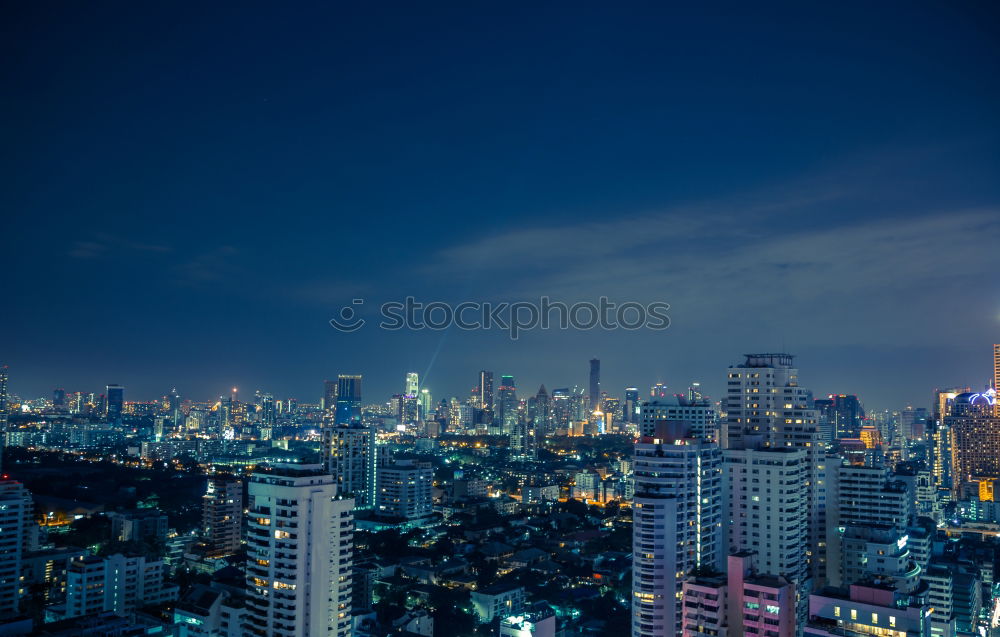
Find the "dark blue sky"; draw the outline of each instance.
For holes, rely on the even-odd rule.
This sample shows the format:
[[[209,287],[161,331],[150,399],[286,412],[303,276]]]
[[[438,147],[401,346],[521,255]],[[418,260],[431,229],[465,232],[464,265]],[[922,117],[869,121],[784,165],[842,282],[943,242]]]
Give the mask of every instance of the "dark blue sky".
[[[176,385],[184,396],[206,399],[232,385],[315,401],[323,379],[339,373],[364,373],[368,400],[401,390],[404,372],[420,371],[437,397],[465,394],[480,367],[515,375],[524,389],[586,383],[588,358],[602,358],[606,390],[661,381],[678,388],[698,379],[718,396],[725,368],[744,352],[784,348],[798,354],[803,384],[819,392],[857,393],[872,407],[927,402],[934,386],[986,382],[991,344],[1000,341],[1000,29],[996,5],[988,2],[729,5],[670,7],[664,3],[380,4],[198,4],[102,3],[8,3],[1,10],[3,263],[5,275],[0,361],[10,365],[12,390],[28,396],[125,383],[129,399],[157,397]],[[669,301],[673,326],[664,332],[533,332],[513,344],[501,332],[337,333],[326,322],[346,301],[361,296],[367,307],[408,294],[427,300],[597,299]]]

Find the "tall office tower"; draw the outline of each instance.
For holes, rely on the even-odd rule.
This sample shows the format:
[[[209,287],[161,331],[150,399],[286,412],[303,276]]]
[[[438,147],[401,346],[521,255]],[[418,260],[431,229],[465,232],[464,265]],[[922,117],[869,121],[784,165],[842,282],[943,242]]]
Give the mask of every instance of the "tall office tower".
[[[624,419],[627,423],[638,424],[639,420],[641,404],[639,400],[639,393],[637,388],[633,387],[627,387],[624,396],[625,401],[624,410]]]
[[[707,400],[689,400],[686,396],[680,395],[666,399],[656,399],[642,404],[640,411],[640,435],[651,435],[657,423],[664,421],[678,421],[686,423],[690,429],[692,437],[718,443],[719,439],[716,423],[716,410]]]
[[[541,438],[548,434],[552,433],[553,428],[552,404],[549,395],[543,383],[540,387],[534,398],[533,407],[529,412],[529,418],[532,422],[533,428],[537,437]]]
[[[375,506],[377,461],[376,454],[376,428],[355,423],[325,428],[323,432],[324,458],[328,472],[333,476],[337,484],[338,494],[353,496],[357,508],[371,508]]]
[[[433,512],[431,490],[433,482],[433,470],[430,463],[406,460],[383,464],[379,467],[378,476],[377,514],[381,517],[393,519],[415,520],[427,517]]]
[[[58,388],[53,390],[53,407],[57,409],[63,409],[66,405],[66,394],[65,389]]]
[[[337,395],[338,381],[328,380],[324,380],[324,392],[322,402],[322,408],[327,415],[332,418],[335,413]]]
[[[655,400],[656,399],[668,398],[670,395],[666,384],[662,383],[656,383],[651,387],[650,394],[651,399]]]
[[[27,548],[27,541],[30,525],[34,524],[32,515],[33,505],[30,494],[20,482],[5,479],[0,482],[0,619],[12,617],[18,614],[21,591],[20,580],[23,556]]]
[[[951,415],[944,418],[944,426],[950,433],[952,488],[957,495],[964,483],[975,482],[982,478],[1000,479],[1000,416],[995,415],[996,403],[995,395],[990,390],[982,393],[964,393],[955,397]]]
[[[183,414],[181,408],[181,398],[176,388],[173,388],[169,396],[169,414],[172,426],[176,430],[180,429],[183,422]]]
[[[110,384],[106,386],[106,395],[105,416],[109,422],[120,424],[122,420],[124,401],[124,387],[116,384]]]
[[[419,375],[415,372],[410,372],[406,374],[404,393],[406,395],[416,397],[419,392]]]
[[[702,567],[721,570],[725,565],[722,538],[722,480],[719,447],[715,444],[689,437],[682,423],[660,423],[653,436],[643,436],[636,445],[634,453],[632,637],[676,636],[681,634],[682,600],[680,595],[685,577]]]
[[[811,587],[809,561],[808,454],[804,449],[779,448],[775,449],[730,449],[723,452],[724,495],[729,553],[756,552],[755,565],[758,574],[782,577],[794,585],[797,601],[797,617],[803,622],[806,611],[805,605]]]
[[[803,552],[815,584],[821,587],[825,582],[827,525],[826,520],[826,460],[811,392],[798,385],[798,370],[793,367],[793,355],[780,353],[746,354],[744,363],[728,368],[728,392],[724,403],[727,419],[722,432],[724,447],[735,450],[802,449],[807,455],[803,478],[808,534]],[[804,591],[802,583],[798,583],[799,591]],[[762,569],[766,561],[757,563]]]
[[[269,468],[259,468],[251,475],[249,487],[247,586],[249,592],[247,635],[295,637],[347,637],[352,633],[351,594],[353,559],[353,499],[339,499],[335,482],[320,465],[277,464]]]
[[[497,393],[495,410],[497,418],[495,419],[501,428],[501,433],[508,435],[512,433],[515,426],[518,420],[518,402],[516,396],[516,390],[514,377],[509,375],[503,375],[501,378],[501,383]]]
[[[590,406],[590,411],[593,411],[599,407],[599,402],[601,398],[600,381],[600,360],[595,358],[590,360],[589,387]]]
[[[853,395],[831,394],[824,400],[814,400],[814,406],[818,412],[820,417],[825,419],[831,428],[832,439],[851,438],[858,438],[865,416],[864,411],[857,397]]]
[[[260,424],[262,428],[270,428],[276,425],[277,412],[275,399],[272,394],[266,393],[261,396],[260,403]]]
[[[915,563],[907,546],[908,529],[916,522],[914,482],[894,477],[885,465],[866,466],[844,464],[831,468],[832,496],[828,512],[830,529],[835,531],[828,534],[828,584],[842,588],[875,578],[893,582],[895,589],[903,593],[912,593],[919,584],[920,569]]]
[[[335,424],[342,425],[361,420],[362,383],[362,375],[346,375],[340,374],[337,380],[337,395],[335,405]]]
[[[207,489],[202,501],[202,527],[208,557],[221,557],[237,553],[241,547],[241,537],[243,489],[242,481],[234,476],[222,475],[213,475],[208,478]]]
[[[433,412],[433,399],[430,390],[426,388],[421,388],[418,397],[421,420],[428,420]]]
[[[478,390],[479,403],[478,407],[484,411],[492,413],[494,406],[493,372],[484,370],[480,372]]]

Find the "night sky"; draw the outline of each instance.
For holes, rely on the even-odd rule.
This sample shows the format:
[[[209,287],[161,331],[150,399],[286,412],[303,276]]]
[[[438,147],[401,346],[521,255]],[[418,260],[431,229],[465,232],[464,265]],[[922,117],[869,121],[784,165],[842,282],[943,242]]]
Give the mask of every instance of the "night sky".
[[[994,2],[715,4],[706,9],[660,3],[293,3],[7,3],[0,8],[3,303],[0,362],[10,366],[11,391],[29,397],[123,383],[127,400],[159,397],[175,386],[185,398],[208,399],[233,386],[316,402],[324,379],[340,373],[364,373],[366,402],[401,392],[405,371],[419,371],[436,397],[466,396],[480,368],[514,375],[522,391],[586,384],[589,358],[602,359],[604,388],[612,394],[661,380],[677,390],[698,379],[718,398],[726,369],[746,352],[784,350],[797,354],[802,384],[818,393],[857,393],[869,407],[928,406],[935,386],[985,384],[1000,329],[1000,12]],[[426,301],[553,299],[669,302],[672,325],[667,331],[535,331],[512,343],[502,331],[386,332],[370,326],[350,335],[335,332],[326,321],[353,298],[364,298],[366,310],[409,294]]]

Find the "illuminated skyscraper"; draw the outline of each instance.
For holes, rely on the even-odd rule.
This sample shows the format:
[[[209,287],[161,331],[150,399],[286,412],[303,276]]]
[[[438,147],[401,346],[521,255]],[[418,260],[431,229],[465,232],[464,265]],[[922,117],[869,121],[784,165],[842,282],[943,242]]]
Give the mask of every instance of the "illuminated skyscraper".
[[[362,384],[362,375],[338,375],[335,415],[335,424],[342,425],[361,420]]]
[[[651,399],[664,398],[668,398],[670,395],[666,384],[662,383],[656,383],[651,387],[650,394]]]
[[[352,631],[351,596],[353,561],[353,499],[339,499],[333,478],[325,473],[320,465],[279,465],[255,471],[250,478],[247,545],[247,551],[248,635],[296,637],[349,637]]]
[[[363,426],[358,421],[354,423],[325,428],[323,432],[324,458],[328,472],[333,476],[338,486],[338,493],[354,497],[357,508],[371,508],[375,506],[376,488],[376,433],[373,427]]]
[[[422,420],[426,420],[430,418],[430,416],[433,411],[432,395],[429,389],[425,388],[421,388],[419,393],[418,400],[420,407],[420,415]]]
[[[322,409],[331,417],[334,415],[337,396],[337,390],[338,382],[331,380],[324,380],[324,391]]]
[[[778,481],[768,485],[727,481],[733,490],[727,501],[731,510],[728,521],[733,527],[730,534],[730,549],[736,551],[758,551],[760,572],[785,577],[793,582],[799,595],[799,619],[805,619],[808,592],[813,584],[822,585],[826,578],[826,513],[827,491],[826,460],[811,392],[798,385],[798,370],[793,367],[793,355],[780,353],[746,354],[744,363],[729,368],[727,375],[728,392],[724,403],[727,419],[723,429],[724,465],[730,479],[739,474],[748,479],[753,478],[751,464],[759,464],[761,473],[785,472],[788,477],[776,474],[770,477]],[[785,485],[793,474],[797,482],[795,491],[785,488],[784,495],[771,490],[778,484]],[[791,512],[788,504],[796,500],[795,516],[771,516],[777,506]],[[801,536],[793,517],[804,515],[805,523]],[[804,454],[801,458],[786,455],[794,449]],[[766,550],[754,542],[771,543]],[[755,496],[767,503],[767,508],[757,503]],[[780,567],[787,570],[765,570]]]
[[[993,389],[1000,393],[1000,344],[994,344],[993,349],[994,368],[993,381]],[[1000,417],[1000,406],[995,409]]]
[[[639,422],[640,410],[641,405],[639,399],[639,393],[637,388],[633,387],[625,388],[625,397],[624,415],[626,423],[636,424]]]
[[[590,360],[589,388],[590,408],[590,412],[598,408],[601,397],[600,382],[600,360],[595,358]]]
[[[404,395],[415,397],[419,394],[419,375],[415,372],[410,372],[406,374]]]
[[[699,567],[720,571],[725,565],[722,530],[722,477],[719,447],[715,444],[688,437],[684,424],[660,422],[653,436],[643,436],[634,451],[632,637],[672,637],[681,634],[682,600],[680,595],[684,579]]]
[[[952,482],[951,486],[957,494],[963,484],[976,481],[981,478],[1000,479],[1000,417],[995,415],[996,403],[995,391],[991,389],[981,393],[964,393],[955,397],[951,415],[944,418],[944,425],[950,435]]]
[[[518,421],[518,404],[516,394],[516,390],[514,377],[509,375],[503,375],[501,378],[501,384],[498,390],[496,405],[496,411],[497,421],[501,428],[501,433],[505,435],[513,434],[514,428]]]
[[[478,407],[492,416],[494,405],[493,372],[484,370],[480,372],[478,388],[478,395],[480,403]]]
[[[111,384],[106,386],[106,409],[105,414],[108,422],[121,424],[124,402],[124,387],[116,384]]]

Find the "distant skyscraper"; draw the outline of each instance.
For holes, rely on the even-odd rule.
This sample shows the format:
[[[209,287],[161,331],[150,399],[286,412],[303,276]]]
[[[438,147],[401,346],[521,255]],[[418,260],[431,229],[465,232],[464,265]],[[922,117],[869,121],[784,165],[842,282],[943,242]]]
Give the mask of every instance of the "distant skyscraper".
[[[66,394],[65,390],[61,388],[58,388],[53,391],[53,407],[58,408],[64,408],[66,404]]]
[[[493,372],[484,370],[480,372],[478,391],[480,403],[479,407],[484,411],[492,413],[494,408]]]
[[[405,387],[405,395],[417,397],[419,390],[419,375],[415,372],[410,372],[406,374]]]
[[[551,401],[548,393],[543,383],[540,387],[534,399],[533,410],[529,416],[533,423],[533,427],[537,437],[542,437],[552,431],[552,414]]]
[[[335,417],[335,424],[342,425],[361,420],[362,384],[362,377],[358,375],[342,375],[338,375]]]
[[[645,436],[635,445],[633,515],[633,576],[632,637],[672,637],[681,634],[682,600],[680,595],[685,578],[699,568],[720,571],[724,565],[722,526],[722,480],[719,447],[715,444],[686,437],[685,428],[680,423],[659,423],[653,436]]]
[[[337,396],[337,392],[338,382],[331,380],[324,380],[324,392],[322,408],[331,416],[334,415]]]
[[[650,392],[650,396],[652,399],[663,398],[667,398],[671,396],[665,383],[655,383],[651,388]]]
[[[513,432],[514,428],[518,421],[518,404],[514,377],[509,375],[503,375],[501,378],[501,384],[498,390],[496,404],[496,419],[500,426],[502,434],[509,435]]]
[[[183,422],[183,414],[181,410],[181,398],[176,388],[173,388],[169,396],[169,413],[171,422],[175,430],[180,428]]]
[[[124,403],[124,387],[116,384],[106,385],[106,416],[108,421],[114,423],[121,423]]]
[[[639,421],[640,409],[641,405],[639,399],[639,392],[637,388],[633,387],[625,388],[625,399],[624,414],[626,422],[636,425]]]
[[[208,478],[207,490],[202,501],[202,526],[208,557],[221,557],[238,553],[241,547],[241,534],[243,510],[243,485],[241,480],[233,476],[213,475]]]
[[[993,381],[993,389],[1000,393],[1000,344],[994,344],[993,349],[994,368]],[[1000,407],[996,407],[998,417],[1000,415]]]
[[[857,397],[853,395],[831,394],[824,400],[814,400],[814,407],[819,411],[818,417],[822,419],[829,425],[833,439],[858,438],[865,418],[865,413]]]
[[[595,358],[590,360],[589,391],[590,389],[590,412],[598,408],[601,397],[600,382],[600,360]]]
[[[353,499],[338,499],[334,479],[319,465],[276,465],[255,471],[250,478],[247,547],[248,555],[246,572],[250,634],[292,637],[349,637],[352,631],[351,592],[353,561]]]
[[[5,365],[0,367],[0,423],[6,417],[8,404],[8,367]]]

